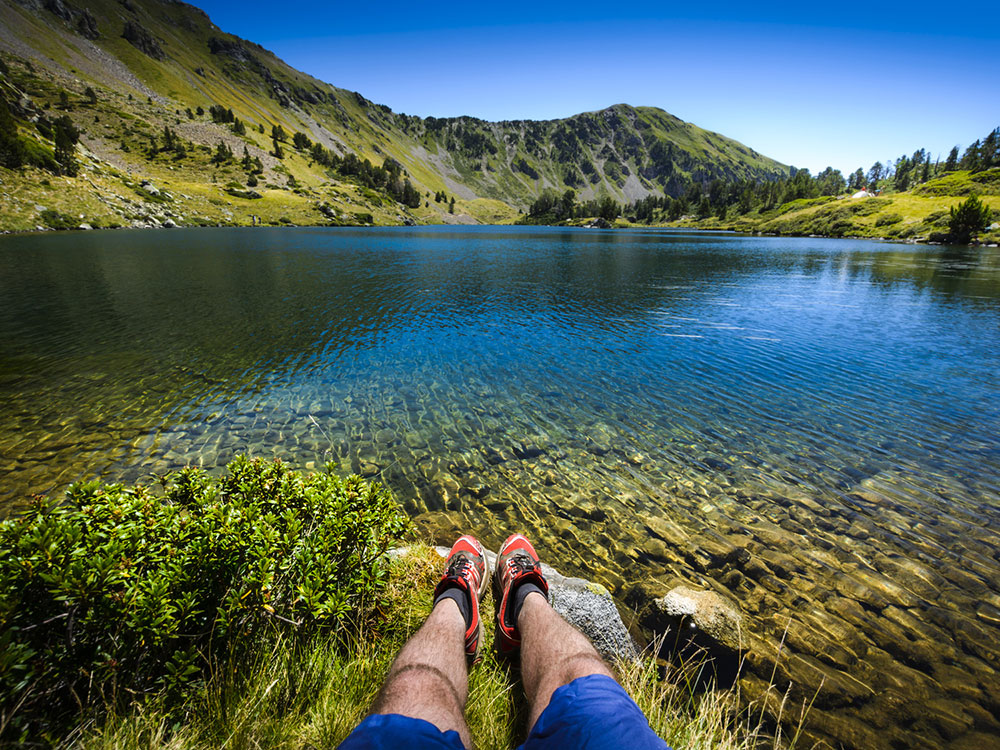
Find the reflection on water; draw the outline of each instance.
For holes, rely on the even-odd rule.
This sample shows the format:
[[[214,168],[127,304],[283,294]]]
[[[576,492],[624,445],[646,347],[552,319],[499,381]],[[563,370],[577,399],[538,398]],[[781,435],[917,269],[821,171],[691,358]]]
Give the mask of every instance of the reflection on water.
[[[763,691],[784,633],[777,679],[795,682],[800,697],[824,682],[809,722],[816,734],[865,748],[999,743],[1000,548],[996,535],[1000,502],[1000,257],[995,250],[925,248],[864,242],[648,232],[436,228],[425,230],[194,230],[2,238],[0,249],[0,494],[9,511],[31,493],[57,491],[82,475],[131,480],[191,463],[214,468],[243,450],[311,468],[327,462],[386,481],[420,525],[443,540],[457,528],[472,530],[495,547],[513,527],[525,529],[558,565],[602,581],[624,599],[636,584],[653,594],[684,580],[738,597],[752,630],[745,689]]]

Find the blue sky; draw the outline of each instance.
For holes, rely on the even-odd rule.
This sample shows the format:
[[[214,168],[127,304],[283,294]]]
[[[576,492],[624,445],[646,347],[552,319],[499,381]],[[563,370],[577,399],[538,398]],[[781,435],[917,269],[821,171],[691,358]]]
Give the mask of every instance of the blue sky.
[[[220,28],[264,45],[294,66],[332,84],[357,91],[400,112],[425,116],[474,115],[488,120],[557,118],[622,102],[660,107],[683,119],[741,141],[770,157],[817,172],[829,164],[846,172],[925,147],[944,158],[953,145],[964,147],[1000,124],[1000,2],[930,4],[921,2],[747,3],[556,2],[464,4],[451,2],[297,3],[281,14],[262,0],[195,0]]]

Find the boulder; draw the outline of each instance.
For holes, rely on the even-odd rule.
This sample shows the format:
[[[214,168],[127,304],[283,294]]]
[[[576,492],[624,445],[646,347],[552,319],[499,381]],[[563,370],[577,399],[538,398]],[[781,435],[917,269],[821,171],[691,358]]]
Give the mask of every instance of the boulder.
[[[163,228],[176,228],[177,226],[173,219],[168,218],[162,224]]]
[[[666,634],[663,650],[692,651],[702,651],[716,661],[716,668],[720,675],[731,673],[738,666],[741,651],[747,646],[743,637],[742,616],[737,606],[714,591],[692,589],[686,586],[677,586],[661,598],[653,600],[643,611],[640,616],[642,624],[656,636]]]
[[[637,650],[620,616],[609,591],[602,585],[579,578],[565,577],[545,565],[545,575],[550,587],[550,601],[554,609],[568,622],[586,635],[600,654],[611,663],[629,661],[637,659]]]
[[[94,228],[88,223],[81,223],[78,227],[79,230],[91,230]]]

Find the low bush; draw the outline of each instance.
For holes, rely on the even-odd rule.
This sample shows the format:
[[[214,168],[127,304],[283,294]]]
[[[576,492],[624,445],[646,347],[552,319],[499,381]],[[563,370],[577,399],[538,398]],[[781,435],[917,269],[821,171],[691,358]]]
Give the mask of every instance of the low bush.
[[[0,524],[0,725],[7,724],[6,736],[22,742],[59,732],[68,718],[89,705],[120,705],[133,696],[156,691],[175,701],[214,664],[261,644],[263,636],[282,632],[297,637],[323,629],[337,632],[350,624],[362,625],[388,575],[383,553],[407,524],[386,491],[357,477],[341,478],[328,471],[305,476],[274,463],[240,457],[231,463],[225,476],[215,479],[194,468],[163,477],[162,495],[145,486],[128,487],[90,482],[73,485],[60,505],[37,500],[29,512]]]
[[[80,220],[70,215],[64,214],[52,209],[46,209],[40,213],[40,218],[43,224],[48,227],[54,229],[61,230],[76,229],[80,224]]]
[[[894,213],[886,213],[876,217],[875,226],[882,227],[902,222],[903,218],[900,214]]]

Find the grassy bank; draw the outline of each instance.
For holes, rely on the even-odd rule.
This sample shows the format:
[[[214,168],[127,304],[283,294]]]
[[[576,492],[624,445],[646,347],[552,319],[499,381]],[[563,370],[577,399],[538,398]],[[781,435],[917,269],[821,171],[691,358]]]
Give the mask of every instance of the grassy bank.
[[[128,711],[114,714],[102,724],[81,728],[75,737],[79,746],[93,750],[162,747],[178,749],[335,747],[366,714],[398,649],[429,613],[430,593],[440,573],[441,560],[431,548],[418,546],[394,562],[381,611],[384,618],[374,630],[348,637],[314,639],[301,647],[279,639],[241,665],[219,669],[177,717],[154,701]],[[738,695],[719,689],[695,696],[681,680],[663,680],[654,661],[617,666],[622,682],[646,714],[656,732],[675,748],[736,749],[757,747],[766,737],[754,712],[737,712]],[[468,719],[476,747],[485,750],[507,750],[525,740],[527,707],[516,675],[489,652],[471,671]],[[492,642],[491,604],[486,600],[487,644]]]
[[[880,196],[855,199],[841,195],[791,201],[769,210],[723,218],[712,216],[701,219],[691,218],[661,224],[665,226],[797,236],[856,237],[922,242],[942,240],[949,230],[950,210],[974,194],[991,210],[990,222],[1000,222],[1000,168],[980,172],[958,171],[930,181],[908,191],[886,193]],[[980,244],[1000,243],[1000,229],[988,229],[977,236]]]
[[[356,478],[342,479],[326,472],[305,476],[276,464],[237,459],[219,479],[191,470],[165,478],[160,487],[78,484],[59,507],[45,504],[0,525],[0,645],[0,744],[26,747],[147,748],[335,747],[367,712],[398,649],[425,619],[442,561],[430,547],[414,545],[401,557],[384,553],[403,536],[405,525],[385,492]],[[683,678],[667,677],[652,659],[618,666],[623,683],[646,713],[654,729],[676,748],[750,748],[764,739],[761,717],[729,690],[694,693]],[[511,748],[524,739],[526,708],[516,674],[489,655],[472,670],[469,721],[478,748]],[[488,644],[492,641],[491,602],[484,609]]]

